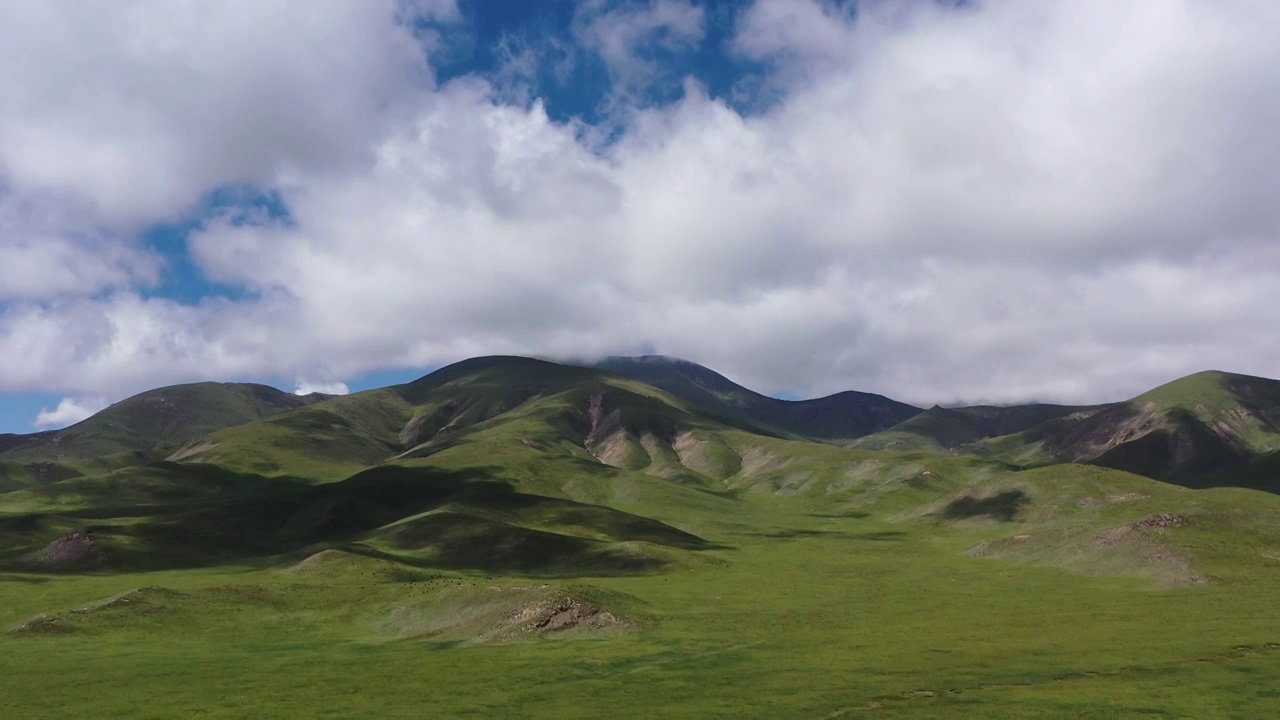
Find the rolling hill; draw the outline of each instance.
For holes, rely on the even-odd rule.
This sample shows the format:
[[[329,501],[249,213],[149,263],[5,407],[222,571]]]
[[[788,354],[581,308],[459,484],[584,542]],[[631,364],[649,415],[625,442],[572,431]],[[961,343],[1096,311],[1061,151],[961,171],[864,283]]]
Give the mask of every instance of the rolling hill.
[[[23,435],[0,436],[0,488],[51,482],[161,459],[184,443],[224,428],[236,426],[325,399],[323,395],[298,396],[261,384],[207,382],[165,387],[145,392],[114,404],[83,421],[60,430]]]
[[[567,717],[609,714],[724,716],[1057,716],[1273,714],[1279,626],[1272,611],[1280,583],[1280,446],[1276,442],[1280,382],[1204,372],[1115,405],[934,408],[924,411],[858,392],[792,404],[753,393],[700,366],[666,359],[614,359],[609,367],[582,367],[517,357],[485,357],[452,364],[412,382],[343,396],[298,398],[260,386],[203,384],[150,391],[63,431],[5,438],[0,463],[0,648],[12,669],[0,702],[17,716],[60,716],[69,707],[110,715],[186,716],[214,707],[224,715],[404,715],[406,697],[438,714]]]

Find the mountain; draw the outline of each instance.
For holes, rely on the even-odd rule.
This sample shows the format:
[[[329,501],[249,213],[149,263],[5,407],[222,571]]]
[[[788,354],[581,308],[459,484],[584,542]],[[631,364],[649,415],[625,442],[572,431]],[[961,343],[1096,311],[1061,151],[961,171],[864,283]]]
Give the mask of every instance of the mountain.
[[[114,404],[85,420],[61,430],[24,435],[0,436],[0,462],[27,466],[51,464],[73,468],[86,463],[93,465],[113,456],[172,448],[217,430],[242,424],[325,399],[322,395],[298,396],[259,384],[202,382],[161,388],[145,392]]]
[[[1129,471],[1159,479],[1197,485],[1197,478],[1239,468],[1280,449],[1280,382],[1264,378],[1206,370],[1166,384],[1131,399],[1090,413],[1064,416],[1005,437],[991,439],[975,449],[1019,464],[1043,464],[1055,462],[1085,462]]]
[[[848,441],[891,427],[921,412],[918,408],[876,394],[848,391],[816,399],[791,401],[769,397],[740,386],[714,371],[692,362],[661,356],[610,357],[590,365],[661,388],[675,396],[723,416],[746,422],[766,431],[787,436],[830,442]]]
[[[855,440],[849,446],[877,450],[898,450],[951,451],[985,439],[1017,433],[1053,420],[1069,417],[1086,417],[1109,406],[1068,406],[1048,404],[1031,404],[1018,406],[973,406],[949,408],[935,406],[886,430]]]
[[[853,442],[806,440],[768,416],[780,403],[670,361],[657,362],[662,387],[605,369],[502,356],[468,359],[408,383],[336,397],[297,398],[251,386],[184,386],[145,393],[65,431],[4,438],[0,466],[0,648],[14,681],[0,688],[0,705],[19,707],[21,716],[190,716],[212,706],[234,715],[414,715],[425,698],[438,716],[594,717],[603,706],[636,716],[840,716],[873,710],[887,717],[1097,715],[1274,716],[1280,503],[1274,381],[1221,374],[1195,375],[1112,407],[931,408]],[[1192,437],[1190,475],[1167,482],[1095,463],[1127,455],[1142,472],[1162,471],[1161,442],[1192,427],[1239,454]],[[847,411],[816,425],[832,437],[851,433]],[[31,458],[64,445],[78,452],[64,464]]]
[[[274,474],[318,465],[340,473],[377,463],[428,457],[467,442],[480,432],[503,432],[508,441],[518,440],[528,447],[554,448],[612,466],[639,469],[668,462],[672,474],[691,471],[680,459],[679,445],[695,433],[749,428],[738,420],[705,415],[699,408],[657,388],[602,371],[527,358],[497,356],[471,359],[443,368],[410,383],[343,396],[219,432],[197,440],[173,456],[177,460],[216,463],[247,471]]]
[[[290,402],[295,406],[193,437],[191,417],[170,411],[166,426],[151,428],[169,455],[44,483],[3,494],[11,507],[42,508],[41,515],[23,520],[0,564],[67,554],[40,550],[50,534],[73,531],[84,513],[99,521],[93,540],[94,563],[137,568],[173,568],[306,551],[320,543],[336,543],[360,553],[376,552],[400,562],[432,562],[486,570],[519,546],[555,548],[554,562],[535,552],[506,567],[541,573],[557,566],[625,573],[663,567],[672,554],[708,545],[696,532],[673,530],[653,515],[733,514],[739,493],[857,495],[879,468],[891,475],[875,489],[876,496],[896,491],[910,498],[925,487],[950,488],[972,473],[990,471],[985,461],[884,456],[762,434],[749,422],[712,413],[661,389],[611,372],[526,358],[498,356],[465,360],[409,383],[336,397]],[[81,425],[114,429],[126,413],[117,406]],[[157,391],[169,403],[174,388]]]

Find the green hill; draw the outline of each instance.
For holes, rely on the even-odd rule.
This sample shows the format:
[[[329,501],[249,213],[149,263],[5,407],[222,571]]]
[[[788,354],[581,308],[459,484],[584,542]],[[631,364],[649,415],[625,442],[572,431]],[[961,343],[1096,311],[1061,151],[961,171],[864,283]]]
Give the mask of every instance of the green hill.
[[[919,413],[920,409],[876,394],[848,391],[817,399],[790,401],[768,397],[740,386],[714,371],[691,362],[660,356],[612,357],[595,363],[595,367],[629,377],[665,390],[673,395],[719,415],[747,422],[768,432],[814,440],[837,442],[861,437],[893,426]]]
[[[46,482],[160,459],[187,442],[221,429],[245,424],[287,410],[302,407],[326,398],[317,394],[301,397],[260,384],[208,382],[165,387],[145,392],[114,404],[85,420],[60,430],[23,435],[10,435],[0,438],[0,487],[10,478],[10,484]]]
[[[109,410],[67,431],[6,439],[0,459],[0,653],[8,660],[0,704],[20,717],[153,716],[416,716],[590,717],[605,709],[618,716],[951,717],[1273,716],[1280,630],[1273,609],[1280,582],[1280,449],[1273,445],[1276,382],[1203,373],[1111,407],[932,408],[883,426],[868,406],[909,413],[883,397],[842,394],[810,415],[672,361],[654,361],[653,384],[626,373],[512,357],[487,357],[456,363],[409,383],[338,397],[299,399],[242,386],[196,385],[190,397],[166,388]],[[53,461],[38,454],[65,444],[77,451]]]
[[[1263,378],[1209,371],[1185,377],[1089,415],[1054,419],[1017,434],[991,440],[983,449],[1009,461],[1024,464],[1041,464],[1053,462],[1086,462],[1124,470],[1159,479],[1194,485],[1213,474],[1221,484],[1224,472],[1239,468],[1280,448],[1280,382]]]
[[[543,448],[615,467],[635,469],[672,463],[672,473],[686,472],[677,444],[690,442],[690,433],[734,429],[737,421],[705,416],[695,407],[656,388],[601,371],[524,358],[492,357],[473,359],[446,367],[414,382],[331,399],[199,438],[174,455],[176,459],[218,464],[244,471],[269,474],[297,474],[321,480],[337,479],[374,464],[427,457],[472,440],[477,433],[497,434],[501,444]]]

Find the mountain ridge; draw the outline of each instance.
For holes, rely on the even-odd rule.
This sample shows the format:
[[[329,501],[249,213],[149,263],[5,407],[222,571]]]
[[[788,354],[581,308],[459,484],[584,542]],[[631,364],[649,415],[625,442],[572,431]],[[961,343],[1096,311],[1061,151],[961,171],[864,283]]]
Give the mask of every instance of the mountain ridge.
[[[688,427],[701,426],[881,451],[967,453],[1023,467],[1082,461],[1188,485],[1258,461],[1280,450],[1280,381],[1211,370],[1190,374],[1118,403],[1084,406],[1044,404],[916,408],[877,394],[848,391],[809,400],[781,400],[755,392],[698,363],[664,356],[611,357],[585,365],[517,356],[482,356],[447,365],[407,383],[340,396],[298,396],[264,385],[248,383],[195,383],[159,388],[128,398],[66,429],[0,437],[0,486],[17,487],[164,459],[227,462],[243,470],[269,471],[274,462],[253,448],[270,448],[272,436],[308,448],[338,473],[397,458],[418,457],[457,442],[469,428],[488,425],[517,408],[564,394],[574,406],[544,417],[590,454],[627,467],[651,464],[661,455],[669,472],[700,476],[678,462],[677,441],[691,443]],[[624,406],[605,407],[612,396]]]

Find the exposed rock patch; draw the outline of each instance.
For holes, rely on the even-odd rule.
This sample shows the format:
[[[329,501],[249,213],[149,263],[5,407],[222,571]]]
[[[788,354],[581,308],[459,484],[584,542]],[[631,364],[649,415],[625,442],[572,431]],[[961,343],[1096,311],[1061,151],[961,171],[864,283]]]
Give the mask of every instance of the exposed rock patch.
[[[178,462],[217,448],[218,444],[210,441],[206,441],[185,447],[168,456],[165,460],[171,462]]]
[[[1143,518],[1132,523],[1131,527],[1135,529],[1167,529],[1182,525],[1185,521],[1185,517],[1179,515],[1168,513],[1160,513]]]
[[[92,531],[85,531],[72,533],[54,540],[43,548],[25,557],[25,563],[46,570],[72,570],[95,566],[101,563],[101,556],[92,537]]]
[[[674,440],[673,447],[683,465],[692,470],[710,475],[719,475],[719,469],[709,459],[705,442],[700,440],[691,432],[686,430],[677,433]]]
[[[599,607],[568,596],[518,608],[509,619],[513,627],[506,637],[511,639],[513,634],[539,635],[566,631],[578,628],[595,630],[612,629],[621,629],[634,626],[634,622]]]

